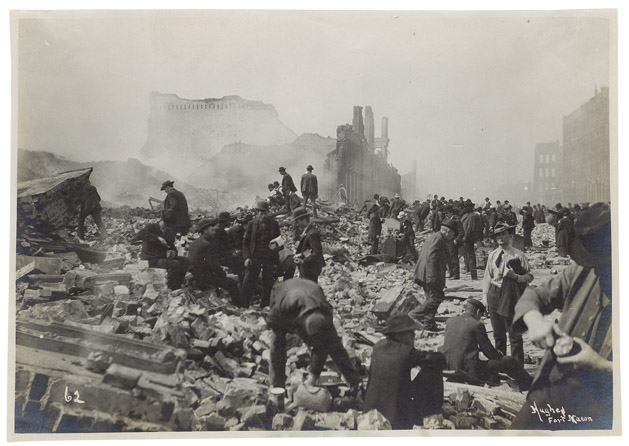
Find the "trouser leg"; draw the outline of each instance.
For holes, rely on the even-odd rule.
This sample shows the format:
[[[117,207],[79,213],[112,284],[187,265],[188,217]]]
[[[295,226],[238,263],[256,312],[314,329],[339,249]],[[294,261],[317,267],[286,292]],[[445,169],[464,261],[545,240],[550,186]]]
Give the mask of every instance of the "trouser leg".
[[[275,281],[275,265],[272,263],[267,261],[262,264],[262,288],[261,307],[269,306],[270,302],[270,297],[271,291]]]
[[[272,330],[271,332],[269,378],[271,386],[276,387],[284,387],[286,379],[286,333],[284,332]]]
[[[167,285],[170,290],[176,290],[181,288],[187,270],[189,266],[189,262],[187,258],[178,258],[174,259],[158,259],[155,263],[155,267],[167,269]]]
[[[422,367],[421,370],[412,382],[410,388],[414,417],[417,421],[413,424],[420,424],[423,418],[430,415],[441,413],[441,409],[443,402],[443,397],[444,389],[442,369],[437,367]]]
[[[106,227],[102,219],[101,212],[100,210],[96,210],[91,214],[94,221],[98,228],[101,237],[106,237],[107,235]]]
[[[473,280],[475,280],[478,278],[476,266],[476,257],[474,247],[474,242],[466,241],[464,243],[466,260],[466,264]]]
[[[231,299],[233,303],[238,305],[242,304],[242,299],[240,290],[237,282],[233,280],[226,277],[221,277],[215,274],[210,278],[215,287],[225,289],[230,295]]]
[[[255,261],[255,263],[252,258],[252,262],[250,266],[245,268],[245,272],[242,285],[242,304],[246,307],[250,305],[254,287],[257,280],[258,274],[259,276],[261,266],[259,262]]]
[[[532,378],[517,361],[513,356],[506,356],[497,360],[491,360],[487,361],[484,368],[483,377],[486,378],[497,373],[505,373],[517,382],[521,390],[528,390],[532,382]]]
[[[378,253],[378,244],[379,240],[378,237],[372,237],[370,240],[371,247],[370,252],[370,254],[375,255],[379,254]]]
[[[522,367],[524,367],[524,355],[523,340],[522,333],[514,331],[512,327],[512,318],[506,319],[506,320],[506,321],[510,344],[510,351],[511,355],[515,358]]]
[[[435,324],[434,317],[436,315],[439,306],[445,297],[442,287],[432,285],[424,286],[425,299],[423,303],[409,313],[412,318],[428,326]]]
[[[497,310],[494,306],[489,308],[490,319],[493,331],[493,336],[496,349],[506,356],[507,346],[507,323],[504,317],[500,316],[497,312]],[[489,295],[488,298],[489,301]]]

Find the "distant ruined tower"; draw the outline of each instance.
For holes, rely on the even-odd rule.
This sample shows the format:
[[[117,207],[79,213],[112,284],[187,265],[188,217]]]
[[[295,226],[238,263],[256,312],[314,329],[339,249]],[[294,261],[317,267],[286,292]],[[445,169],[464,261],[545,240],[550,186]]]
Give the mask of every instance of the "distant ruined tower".
[[[365,106],[365,136],[370,147],[373,151],[375,149],[374,144],[375,134],[374,117],[373,112],[371,106]]]

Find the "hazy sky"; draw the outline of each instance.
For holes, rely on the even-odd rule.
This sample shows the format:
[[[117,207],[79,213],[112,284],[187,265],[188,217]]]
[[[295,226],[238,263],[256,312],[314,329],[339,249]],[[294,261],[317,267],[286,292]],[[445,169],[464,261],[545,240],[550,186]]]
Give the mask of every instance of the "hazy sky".
[[[155,12],[59,13],[19,22],[19,148],[47,150],[78,160],[136,158],[147,137],[148,95],[153,90],[193,99],[233,95],[274,104],[282,121],[298,134],[308,132],[335,137],[338,124],[351,123],[353,105],[372,105],[379,137],[381,116],[389,116],[390,159],[402,174],[410,170],[412,158],[418,161],[421,191],[465,196],[472,186],[492,192],[503,182],[532,181],[534,144],[562,139],[562,118],[593,96],[595,85],[609,85],[609,20],[588,16],[557,17],[549,13],[371,12]]]

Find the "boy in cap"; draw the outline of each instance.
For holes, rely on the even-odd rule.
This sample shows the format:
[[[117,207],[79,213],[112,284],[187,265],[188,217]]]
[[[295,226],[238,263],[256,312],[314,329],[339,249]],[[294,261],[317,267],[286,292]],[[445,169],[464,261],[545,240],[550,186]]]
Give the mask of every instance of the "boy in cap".
[[[524,365],[524,355],[522,333],[513,330],[511,326],[515,305],[521,294],[524,287],[533,280],[533,276],[530,272],[530,268],[526,256],[520,251],[511,246],[512,236],[510,232],[511,227],[503,223],[498,223],[490,237],[495,239],[498,247],[489,253],[483,280],[483,301],[487,304],[493,330],[493,336],[496,349],[506,356],[507,348],[507,334],[508,332],[511,348],[511,355],[515,357],[522,366]],[[518,285],[512,287],[513,282]]]
[[[312,214],[308,212],[305,207],[298,207],[293,212],[293,217],[292,221],[301,235],[299,241],[296,251],[296,255],[294,259],[296,265],[298,266],[301,278],[311,280],[316,283],[325,263],[321,241],[320,234],[315,224],[311,220]]]
[[[248,223],[243,241],[243,253],[245,272],[242,288],[243,305],[247,307],[250,303],[255,282],[262,270],[262,290],[261,307],[268,306],[272,286],[275,279],[275,268],[278,262],[278,255],[269,246],[271,241],[280,235],[279,225],[275,219],[268,215],[269,206],[267,201],[257,201],[255,208],[257,215]]]
[[[317,177],[312,173],[313,169],[312,165],[308,165],[306,169],[307,173],[303,174],[301,180],[301,191],[303,198],[303,205],[305,209],[309,201],[312,203],[313,214],[315,218],[317,215],[316,203],[315,202],[318,195],[318,188]]]
[[[614,421],[613,402],[612,293],[612,260],[611,215],[609,205],[602,203],[597,203],[583,211],[575,224],[575,237],[571,245],[571,254],[574,261],[559,274],[535,288],[527,288],[516,305],[514,320],[514,329],[528,328],[528,337],[538,348],[547,349],[524,406],[512,423],[511,429],[611,429]],[[535,407],[548,407],[564,407],[566,413],[578,417],[587,417],[576,423],[568,422],[550,425],[545,417],[540,418],[531,409]],[[570,336],[577,347],[577,352],[562,356],[555,354],[553,350],[557,338],[565,335]],[[562,310],[561,316],[558,323],[543,317],[556,309]]]
[[[388,318],[384,332],[386,339],[379,341],[373,348],[369,377],[363,410],[365,413],[375,408],[388,419],[394,429],[412,429],[414,425],[420,425],[425,416],[440,413],[443,400],[443,382],[442,373],[446,364],[444,355],[438,352],[422,351],[414,349],[415,331],[421,328],[406,314],[394,314]],[[411,382],[411,369],[419,365],[422,369]]]

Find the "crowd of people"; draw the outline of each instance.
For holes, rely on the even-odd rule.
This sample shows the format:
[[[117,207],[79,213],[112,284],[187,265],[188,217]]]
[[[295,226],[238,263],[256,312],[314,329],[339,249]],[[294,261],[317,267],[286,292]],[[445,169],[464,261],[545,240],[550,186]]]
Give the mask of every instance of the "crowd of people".
[[[286,333],[296,332],[311,349],[311,361],[305,386],[314,388],[329,355],[351,387],[350,395],[364,399],[364,410],[378,409],[396,429],[410,429],[428,415],[440,413],[443,396],[443,369],[454,370],[468,382],[487,383],[495,380],[498,373],[510,375],[522,391],[529,391],[527,402],[511,427],[522,429],[549,428],[532,415],[528,403],[579,411],[586,406],[591,420],[575,428],[610,428],[612,419],[611,360],[611,218],[608,204],[545,207],[528,203],[519,209],[525,248],[532,245],[531,234],[536,225],[549,222],[556,227],[556,242],[559,255],[572,257],[573,263],[549,282],[535,288],[528,286],[534,277],[524,252],[511,246],[519,220],[511,203],[486,199],[482,207],[462,197],[457,200],[434,197],[409,204],[397,193],[391,201],[377,194],[364,203],[359,213],[367,215],[370,253],[377,256],[384,221],[388,218],[399,220],[399,236],[409,257],[416,261],[414,280],[424,291],[425,300],[408,314],[394,314],[386,321],[385,338],[374,346],[368,382],[365,390],[333,324],[332,309],[317,281],[325,265],[321,236],[316,224],[318,185],[311,165],[301,179],[301,197],[297,196],[297,189],[287,169],[280,167],[281,183],[269,183],[269,198],[256,202],[252,215],[242,209],[233,215],[225,211],[192,225],[185,196],[175,189],[172,181],[164,182],[161,189],[167,193],[160,222],[148,224],[135,235],[142,244],[141,257],[152,267],[167,269],[167,286],[173,291],[182,287],[189,271],[187,286],[203,291],[211,287],[226,290],[235,305],[249,307],[258,295],[260,308],[267,309],[267,323],[272,332],[269,386],[282,389],[286,382]],[[460,280],[459,256],[464,257],[465,273],[478,280],[475,245],[490,239],[496,248],[489,253],[483,277],[481,300],[469,298],[465,303],[465,313],[446,320],[443,346],[436,353],[414,349],[416,331],[441,331],[434,318],[445,297],[446,280]],[[534,379],[525,371],[523,335],[527,330],[530,341],[548,351]],[[296,250],[287,248],[271,207],[290,212]],[[552,352],[557,339],[571,335],[580,352],[564,357]],[[177,248],[178,238],[191,232],[198,234],[184,257]],[[563,311],[557,325],[542,316],[558,309]],[[494,343],[490,340],[481,318],[490,316]],[[421,366],[421,372],[411,381],[410,368]],[[419,249],[416,244],[416,233],[427,235]],[[575,427],[567,423],[560,428]]]

